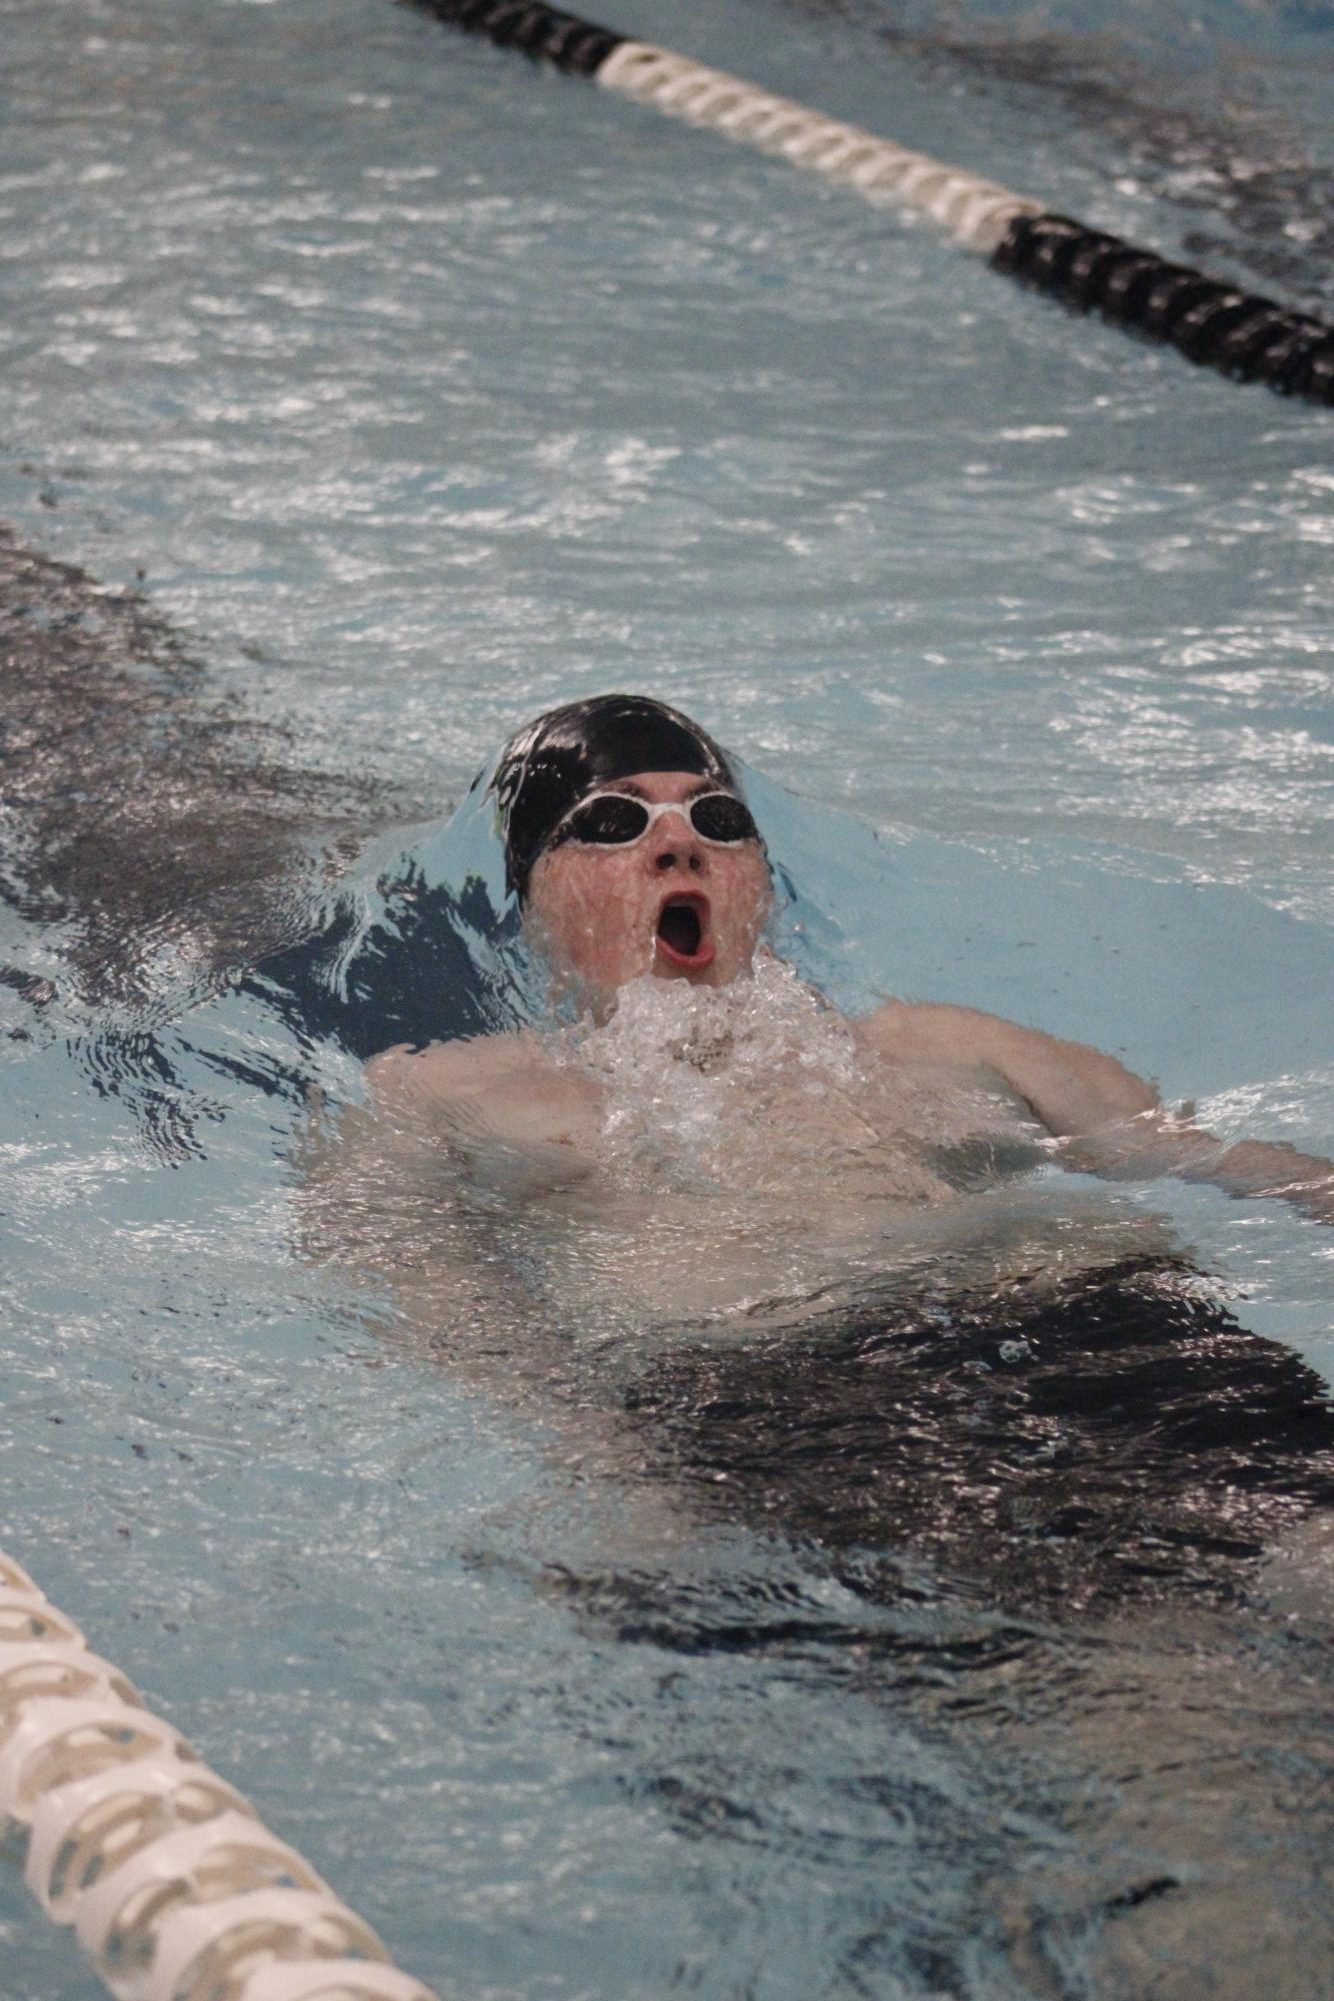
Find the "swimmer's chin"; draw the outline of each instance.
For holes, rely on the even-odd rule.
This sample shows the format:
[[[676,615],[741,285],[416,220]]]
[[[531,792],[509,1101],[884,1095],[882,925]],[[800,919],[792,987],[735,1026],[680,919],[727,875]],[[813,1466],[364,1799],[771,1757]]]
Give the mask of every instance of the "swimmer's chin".
[[[660,948],[661,940],[651,939],[638,963],[612,984],[596,980],[585,970],[549,959],[550,977],[548,1000],[553,1012],[589,1018],[595,1025],[605,1025],[615,1013],[622,994],[646,981],[721,990],[754,978],[756,957],[769,960],[773,956],[764,945],[743,963],[729,967],[718,955],[717,943],[710,934],[686,963],[676,962],[681,956]]]
[[[719,973],[715,954],[708,966],[686,970],[659,963],[656,953],[646,964],[613,986],[596,985],[577,973],[569,972],[553,976],[548,996],[554,1012],[561,1013],[570,1010],[596,1027],[606,1026],[614,1016],[623,997],[636,989],[664,985],[680,988],[719,989],[739,984],[754,975],[753,965],[740,968],[725,978]]]

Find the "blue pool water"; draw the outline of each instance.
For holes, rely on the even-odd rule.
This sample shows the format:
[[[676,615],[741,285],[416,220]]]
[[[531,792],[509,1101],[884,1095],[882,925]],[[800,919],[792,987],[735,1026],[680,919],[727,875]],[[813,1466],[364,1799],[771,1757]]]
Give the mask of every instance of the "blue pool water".
[[[1054,1530],[1039,1482],[998,1522],[985,1443],[859,1321],[843,1347],[676,1349],[634,1379],[563,1297],[497,1367],[430,1337],[436,1294],[312,1242],[303,1164],[311,1087],[355,1099],[359,1056],[405,1026],[384,982],[342,1006],[352,924],[373,942],[406,851],[456,890],[476,854],[433,828],[511,727],[551,700],[628,685],[680,702],[771,780],[776,846],[799,880],[802,964],[851,1006],[881,991],[970,1002],[1111,1048],[1221,1130],[1332,1150],[1331,421],[1044,306],[933,237],[765,160],[504,56],[381,0],[162,0],[0,0],[0,235],[7,261],[0,339],[0,630],[17,699],[1,851],[4,1541],[50,1592],[442,1996],[1008,1997],[1330,1992],[1328,1561],[1294,1497],[1226,1479],[1205,1507],[1177,1420],[1208,1376],[1141,1393],[1128,1442],[1067,1498],[1083,1529]],[[1331,14],[1319,4],[954,6],[626,0],[613,22],[1329,316]],[[1156,1229],[1225,1300],[1267,1364],[1334,1379],[1334,1238],[1287,1210],[1184,1185],[1050,1181],[1032,1191],[1045,1228]],[[0,1875],[0,1988],[18,2001],[91,2001],[96,1983],[8,1871]],[[1059,1556],[1088,1534],[1090,1597],[1028,1569],[1024,1509]],[[888,1467],[913,1473],[915,1424],[932,1523],[856,1497]],[[1004,1373],[977,1328],[944,1336],[951,1385]],[[1228,1368],[1232,1335],[1205,1321],[1200,1351]]]

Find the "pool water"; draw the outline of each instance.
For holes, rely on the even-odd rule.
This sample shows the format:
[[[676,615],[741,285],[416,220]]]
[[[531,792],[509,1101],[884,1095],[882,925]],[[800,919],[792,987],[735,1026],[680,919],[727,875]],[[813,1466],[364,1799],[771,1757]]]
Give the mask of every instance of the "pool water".
[[[387,1042],[513,1018],[528,974],[484,920],[500,893],[478,805],[438,828],[510,728],[551,701],[626,685],[676,700],[748,761],[775,855],[791,873],[779,938],[805,974],[854,1012],[885,991],[976,1004],[1111,1049],[1218,1130],[1334,1149],[1330,421],[1025,296],[937,238],[768,161],[496,52],[384,0],[271,0],[0,0],[0,230],[8,262],[0,340],[0,584],[9,720],[0,910],[4,1544],[442,1997],[1057,1997],[1330,1992],[1327,1384],[1334,1375],[1334,1238],[1290,1210],[1196,1186],[1019,1177],[883,1283],[863,1256],[821,1308],[755,1319],[612,1308],[578,1283],[596,1217],[526,1247],[502,1198],[490,1244],[528,1289],[461,1300],[428,1186],[389,1187],[383,1226],[349,1246],[310,1166],[312,1094],[356,1108],[362,1059]],[[955,6],[626,0],[613,22],[1328,317],[1333,14],[1315,4]],[[92,2001],[97,1983],[8,1870],[0,1874],[0,1986],[18,2001]],[[1106,1258],[1034,1293],[953,1283],[975,1240],[1039,1245],[1045,1274],[1105,1232]]]

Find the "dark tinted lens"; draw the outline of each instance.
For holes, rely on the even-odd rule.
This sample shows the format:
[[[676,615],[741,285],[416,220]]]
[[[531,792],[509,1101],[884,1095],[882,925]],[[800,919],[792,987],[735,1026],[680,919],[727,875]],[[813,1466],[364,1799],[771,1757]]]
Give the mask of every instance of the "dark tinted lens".
[[[643,804],[630,796],[604,795],[590,801],[570,817],[564,836],[583,843],[602,844],[621,844],[635,840],[643,834],[648,823],[648,814]]]
[[[734,843],[758,837],[758,831],[749,810],[740,800],[730,795],[712,794],[695,800],[690,807],[691,820],[697,833],[706,840],[723,843]]]

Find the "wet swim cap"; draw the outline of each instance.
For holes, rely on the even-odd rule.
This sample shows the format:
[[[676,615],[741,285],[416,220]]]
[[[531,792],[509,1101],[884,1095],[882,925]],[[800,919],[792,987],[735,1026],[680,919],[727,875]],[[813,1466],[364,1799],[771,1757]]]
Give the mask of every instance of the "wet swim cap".
[[[490,785],[497,796],[501,834],[505,844],[507,887],[524,898],[531,871],[555,828],[584,796],[604,784],[645,771],[686,771],[714,779],[722,789],[737,790],[726,754],[700,727],[678,711],[648,697],[614,694],[587,699],[550,710],[515,735],[502,752]]]

